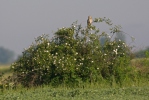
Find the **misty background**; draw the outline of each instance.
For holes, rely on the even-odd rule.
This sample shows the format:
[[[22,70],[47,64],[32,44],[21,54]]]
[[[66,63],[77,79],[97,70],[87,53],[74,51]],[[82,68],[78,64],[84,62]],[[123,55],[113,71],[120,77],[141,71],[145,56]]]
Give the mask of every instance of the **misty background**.
[[[149,47],[149,15],[148,11],[149,7],[149,0],[91,0],[36,0],[0,0],[0,47],[3,47],[10,50],[14,51],[15,55],[16,56],[21,55],[22,51],[26,48],[27,48],[34,42],[34,38],[39,36],[43,34],[49,34],[49,35],[51,39],[53,35],[57,30],[58,28],[65,27],[69,27],[73,22],[78,21],[78,24],[86,25],[86,20],[90,14],[93,18],[104,17],[111,19],[114,24],[117,25],[121,25],[122,27],[122,31],[126,32],[126,33],[135,38],[135,41],[130,45],[134,45],[136,46],[134,50],[136,50],[145,49],[148,45]],[[126,39],[129,44],[130,40],[130,37],[126,35]],[[100,26],[104,31],[106,28],[102,26]]]

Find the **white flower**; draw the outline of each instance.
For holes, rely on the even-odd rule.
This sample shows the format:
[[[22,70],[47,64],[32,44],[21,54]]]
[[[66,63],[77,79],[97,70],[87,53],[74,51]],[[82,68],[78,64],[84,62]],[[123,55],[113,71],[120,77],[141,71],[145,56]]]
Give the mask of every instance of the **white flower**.
[[[118,44],[118,49],[120,47]]]
[[[108,54],[105,53],[104,55],[106,56]]]
[[[53,58],[57,58],[57,56],[53,56]]]
[[[96,69],[99,70],[99,68]]]
[[[56,64],[56,60],[54,60],[54,64]]]
[[[117,49],[116,50],[112,50],[116,53],[117,56],[118,52],[117,54]]]
[[[48,53],[49,51],[48,50],[44,51]]]
[[[76,61],[75,57],[74,60]]]
[[[48,47],[50,44],[51,43],[47,43]]]
[[[92,64],[94,61],[91,61]]]
[[[76,52],[76,55],[78,55],[78,52]]]

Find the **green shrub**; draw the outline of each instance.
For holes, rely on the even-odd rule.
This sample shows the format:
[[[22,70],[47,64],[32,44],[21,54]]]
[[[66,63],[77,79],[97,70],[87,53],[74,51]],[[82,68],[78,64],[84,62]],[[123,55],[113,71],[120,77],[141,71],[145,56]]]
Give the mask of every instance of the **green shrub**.
[[[103,79],[107,80],[112,83],[115,80],[117,84],[122,84],[123,79],[127,76],[127,69],[129,68],[130,58],[130,49],[125,43],[120,40],[118,41],[113,38],[113,35],[118,32],[120,32],[120,28],[117,26],[113,27],[110,20],[105,18],[95,18],[94,21],[95,23],[99,22],[106,22],[106,24],[110,26],[111,36],[104,32],[100,32],[100,30],[93,25],[84,28],[80,25],[77,25],[77,22],[73,23],[71,27],[58,29],[58,31],[54,34],[55,36],[50,40],[47,35],[42,35],[35,39],[35,43],[32,44],[29,48],[25,49],[21,57],[11,66],[14,70],[14,74],[17,78],[17,82],[22,84],[22,85],[27,87],[45,84],[50,84],[56,86],[64,84],[70,86],[78,86],[84,82],[94,83],[99,82]],[[105,43],[101,45],[100,39],[105,36]]]

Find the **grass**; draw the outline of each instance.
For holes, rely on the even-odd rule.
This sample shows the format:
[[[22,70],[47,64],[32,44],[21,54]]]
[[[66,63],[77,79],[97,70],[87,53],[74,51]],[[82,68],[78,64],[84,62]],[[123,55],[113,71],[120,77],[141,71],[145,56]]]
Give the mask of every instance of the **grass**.
[[[7,77],[12,75],[12,73],[10,69],[10,65],[0,65],[0,73],[3,73],[3,78],[2,76],[3,79],[7,78]]]
[[[10,69],[10,65],[0,65],[0,72],[8,72]]]
[[[149,87],[134,87],[116,88],[84,88],[86,89],[78,88],[74,89],[66,88],[54,88],[46,86],[44,87],[32,88],[28,90],[28,89],[23,88],[23,89],[12,90],[8,90],[3,93],[0,93],[0,100],[148,100],[149,98]]]
[[[138,68],[136,69],[141,73],[139,74],[143,74],[147,76],[147,74],[149,78],[149,58],[136,58],[138,59],[133,59],[131,62],[131,66]]]

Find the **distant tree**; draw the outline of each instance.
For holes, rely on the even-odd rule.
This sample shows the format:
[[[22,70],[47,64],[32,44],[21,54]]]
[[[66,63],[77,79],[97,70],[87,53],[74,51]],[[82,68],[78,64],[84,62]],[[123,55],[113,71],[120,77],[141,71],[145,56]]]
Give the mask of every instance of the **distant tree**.
[[[142,58],[146,57],[146,52],[148,51],[149,53],[149,47],[145,47],[147,48],[143,50],[140,50],[134,53],[135,57],[138,58]]]
[[[9,62],[13,61],[14,56],[14,52],[10,50],[3,48],[5,47],[0,47],[0,63],[2,64],[11,63]]]

